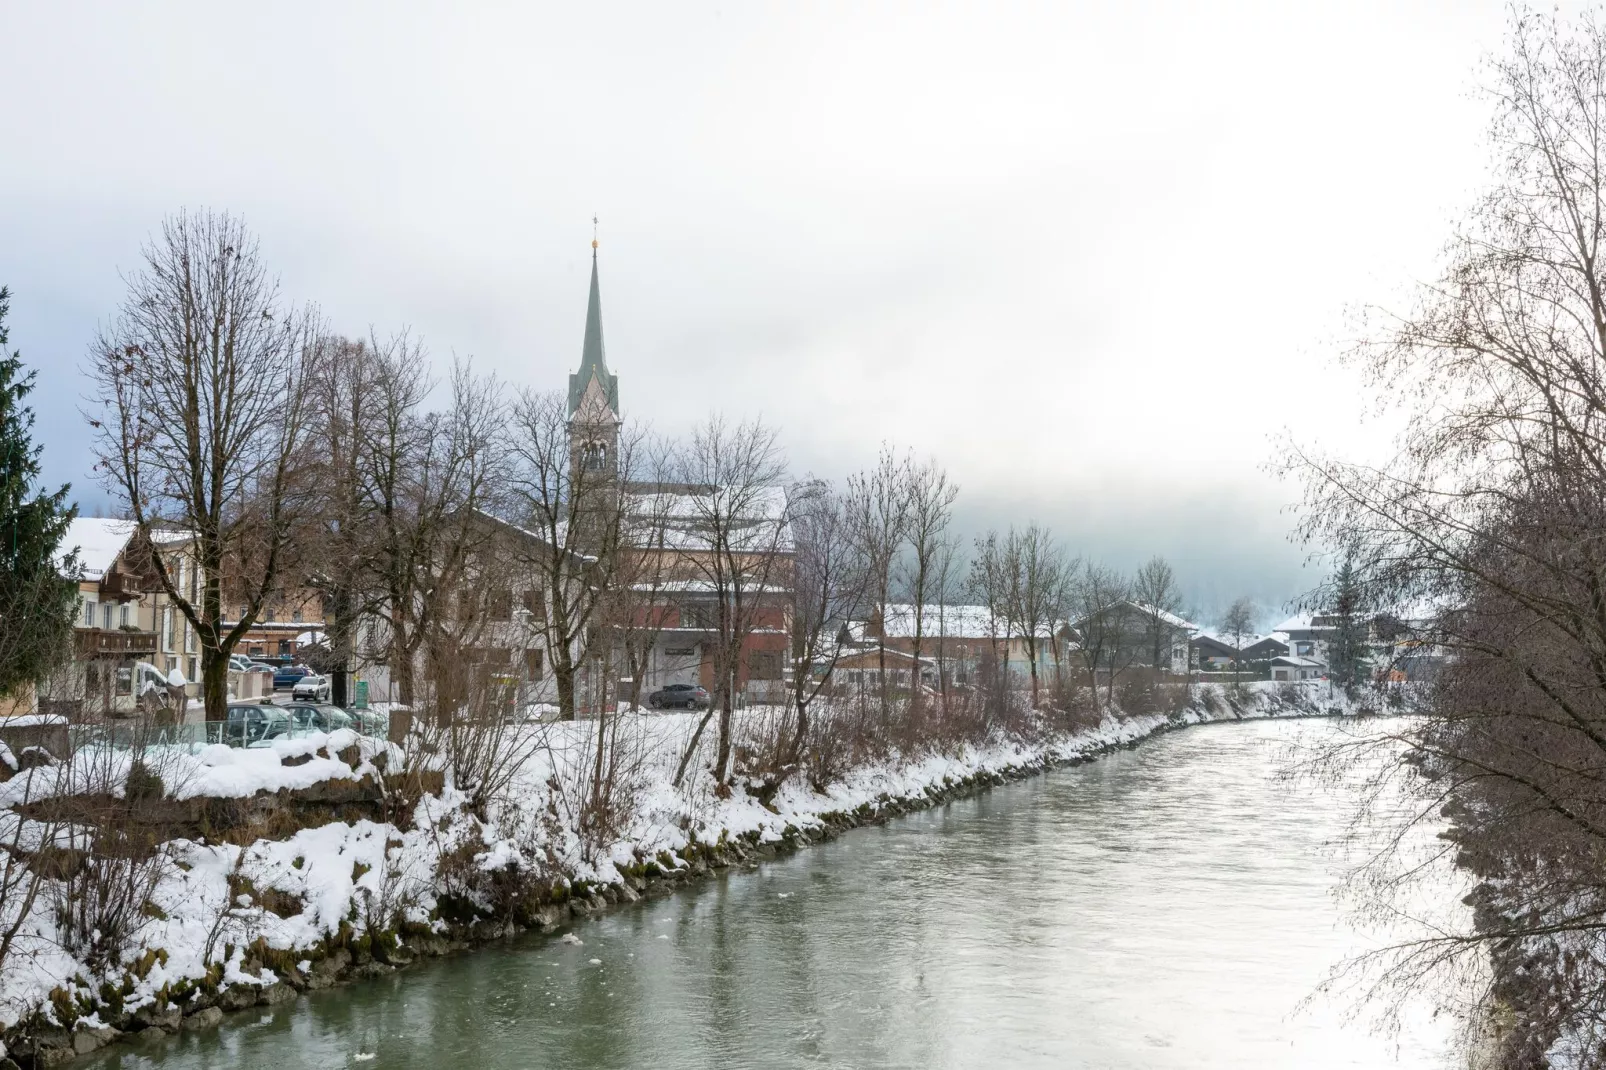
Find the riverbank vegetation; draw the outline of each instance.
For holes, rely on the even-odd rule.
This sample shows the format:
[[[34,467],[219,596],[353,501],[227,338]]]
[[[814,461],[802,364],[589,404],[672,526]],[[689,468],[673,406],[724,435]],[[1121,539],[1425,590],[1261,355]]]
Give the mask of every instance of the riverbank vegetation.
[[[1414,646],[1439,651],[1441,668],[1410,727],[1372,745],[1404,747],[1405,759],[1381,776],[1406,782],[1415,796],[1406,824],[1449,822],[1441,848],[1474,883],[1465,920],[1373,957],[1377,995],[1394,1002],[1412,990],[1478,991],[1477,1016],[1497,1066],[1606,1066],[1606,591],[1606,123],[1606,29],[1596,14],[1567,23],[1554,16],[1518,12],[1505,54],[1491,63],[1493,181],[1449,241],[1444,269],[1404,313],[1370,310],[1351,358],[1400,411],[1405,425],[1392,459],[1377,465],[1301,451],[1295,467],[1307,488],[1304,534],[1348,561],[1354,588],[1370,606],[1425,622]],[[1412,912],[1424,859],[1393,851],[1369,864],[1361,881],[1379,913]],[[1370,761],[1376,753],[1362,746],[1338,757]]]

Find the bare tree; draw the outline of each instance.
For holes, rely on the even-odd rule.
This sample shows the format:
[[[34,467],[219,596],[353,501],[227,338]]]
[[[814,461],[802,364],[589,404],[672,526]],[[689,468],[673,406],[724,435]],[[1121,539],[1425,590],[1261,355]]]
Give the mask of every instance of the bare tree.
[[[446,408],[429,413],[421,409],[433,386],[426,377],[422,348],[400,337],[376,353],[375,412],[363,443],[366,489],[375,519],[372,554],[379,592],[376,636],[390,670],[400,703],[411,705],[418,699],[416,674],[421,651],[448,632],[447,622],[470,560],[489,533],[479,516],[502,481],[499,437],[505,411],[495,378],[476,377],[467,362],[454,362]]]
[[[1491,965],[1489,991],[1505,1019],[1492,1062],[1514,1066],[1543,1066],[1554,1052],[1574,1066],[1600,1067],[1606,1031],[1606,966],[1598,951],[1606,910],[1600,860],[1606,852],[1606,593],[1606,274],[1601,270],[1606,224],[1606,29],[1595,14],[1574,21],[1515,11],[1506,55],[1491,64],[1493,183],[1449,243],[1445,270],[1404,315],[1369,312],[1352,359],[1371,374],[1380,394],[1403,403],[1405,423],[1396,455],[1381,465],[1361,465],[1295,447],[1291,464],[1307,484],[1304,533],[1318,549],[1354,548],[1351,582],[1366,605],[1415,617],[1412,676],[1432,668],[1418,718],[1390,742],[1404,747],[1425,820],[1449,820],[1448,848],[1473,879],[1471,926],[1443,928],[1395,951],[1385,995],[1417,987],[1423,975],[1465,961]],[[1409,865],[1367,875],[1371,888],[1398,889]],[[1333,606],[1339,592],[1328,589],[1311,602]]]
[[[208,721],[225,717],[228,658],[286,575],[294,552],[293,535],[306,505],[297,467],[305,441],[307,382],[317,336],[313,314],[286,306],[260,260],[256,242],[237,218],[208,212],[170,217],[144,251],[144,267],[129,279],[129,295],[116,322],[98,339],[88,365],[98,470],[104,485],[133,519],[164,592],[197,632],[201,649],[202,689]],[[198,594],[181,588],[160,552],[162,530],[175,530],[191,536],[202,579]],[[245,609],[232,627],[224,628],[224,574]]]
[[[574,443],[596,438],[605,430],[612,439],[614,428],[594,428],[576,435],[565,397],[559,393],[525,391],[515,406],[510,439],[514,462],[512,489],[521,523],[539,536],[539,547],[525,563],[545,603],[538,622],[552,666],[561,718],[572,720],[577,715],[577,679],[588,658],[602,655],[602,645],[594,644],[605,598],[613,592],[621,570],[625,507],[622,489],[635,453],[630,436],[624,436],[611,461],[595,464],[574,454]]]
[[[1006,700],[1009,689],[1009,644],[1013,636],[1012,617],[1009,611],[1010,578],[1006,560],[1005,546],[1001,544],[996,532],[990,532],[974,539],[974,551],[966,584],[971,597],[985,607],[988,612],[990,661],[995,678],[992,682],[999,702]]]
[[[787,758],[788,766],[798,763],[811,730],[810,711],[815,700],[831,683],[833,670],[841,651],[837,633],[861,602],[870,575],[849,526],[845,503],[837,492],[826,483],[815,481],[793,489],[790,495],[795,546],[794,579],[794,604],[791,626],[791,698],[795,716]]]
[[[1002,565],[1005,575],[1005,612],[1013,631],[1022,637],[1028,659],[1032,706],[1037,707],[1039,694],[1039,666],[1044,645],[1050,638],[1059,613],[1059,601],[1066,564],[1064,554],[1047,529],[1032,524],[1020,531],[1010,528],[1002,554]]]
[[[404,338],[385,347],[363,340],[327,338],[318,347],[318,360],[311,370],[308,399],[308,481],[312,510],[302,537],[307,548],[305,569],[308,584],[319,592],[323,604],[331,681],[331,701],[338,706],[347,705],[359,631],[364,619],[378,609],[383,588],[376,580],[374,535],[380,529],[378,505],[370,479],[369,452],[382,433],[384,379],[388,370],[382,352],[408,349]]]
[[[1164,670],[1164,659],[1170,640],[1179,628],[1174,619],[1182,606],[1182,597],[1171,566],[1161,557],[1155,556],[1139,569],[1133,580],[1133,597],[1144,620],[1149,661],[1158,679]]]
[[[933,565],[934,588],[937,599],[936,608],[936,654],[938,666],[938,686],[941,697],[947,701],[952,674],[948,669],[948,639],[950,634],[949,621],[952,606],[959,596],[963,583],[964,571],[957,557],[959,550],[958,537],[946,533],[939,541]]]
[[[880,697],[883,715],[887,710],[889,699],[885,636],[887,615],[898,554],[908,534],[909,519],[910,461],[897,457],[889,446],[883,445],[878,461],[874,468],[850,477],[847,483],[846,500],[853,530],[870,573],[866,593],[873,612],[879,620],[878,661]]]
[[[1089,689],[1094,705],[1098,706],[1098,677],[1101,670],[1105,673],[1107,684],[1105,706],[1113,706],[1115,681],[1123,656],[1123,647],[1130,647],[1128,602],[1131,588],[1127,580],[1114,570],[1090,561],[1083,564],[1076,582],[1070,586],[1072,614],[1079,639],[1078,651],[1087,676]]]
[[[1248,597],[1240,597],[1233,602],[1224,613],[1220,623],[1220,628],[1224,634],[1232,636],[1234,649],[1233,666],[1233,678],[1235,686],[1240,682],[1241,652],[1245,637],[1253,634],[1256,614],[1254,603]]]
[[[724,785],[730,774],[733,713],[748,639],[766,618],[784,630],[792,539],[784,481],[785,462],[774,431],[757,421],[732,425],[716,414],[698,428],[679,458],[681,517],[677,534],[678,556],[689,577],[700,581],[714,600],[711,644],[715,699],[695,730],[676,772],[675,783],[682,780],[710,719],[718,715],[719,728],[713,772],[716,782]]]
[[[923,464],[907,466],[905,476],[905,535],[909,548],[903,570],[903,587],[912,606],[912,653],[915,677],[911,700],[918,703],[921,692],[919,676],[928,607],[933,594],[940,590],[940,569],[942,557],[948,545],[946,535],[959,489],[933,459]]]

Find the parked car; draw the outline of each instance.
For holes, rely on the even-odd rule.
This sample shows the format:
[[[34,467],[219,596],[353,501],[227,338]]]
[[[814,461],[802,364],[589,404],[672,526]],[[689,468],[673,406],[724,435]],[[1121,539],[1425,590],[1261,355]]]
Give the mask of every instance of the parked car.
[[[311,670],[301,665],[286,665],[276,669],[274,673],[274,690],[293,688],[302,678],[311,674]]]
[[[252,660],[246,655],[240,654],[231,654],[229,660],[229,670],[232,671],[244,672],[251,671],[253,664]]]
[[[360,729],[351,715],[339,707],[320,702],[316,703],[294,702],[285,708],[295,728],[304,731],[332,732],[344,728]]]
[[[362,734],[382,738],[388,738],[389,720],[387,715],[371,709],[355,709],[345,711],[352,720],[352,727]]]
[[[285,710],[268,704],[254,703],[234,703],[229,705],[223,728],[223,741],[231,746],[243,747],[264,746],[279,738],[288,738],[292,723]]]
[[[700,685],[686,684],[670,684],[648,696],[648,705],[654,709],[676,708],[697,709],[707,708],[710,703],[710,696],[707,690]]]
[[[328,703],[331,699],[332,681],[328,676],[310,674],[300,678],[292,687],[292,700],[316,703]]]

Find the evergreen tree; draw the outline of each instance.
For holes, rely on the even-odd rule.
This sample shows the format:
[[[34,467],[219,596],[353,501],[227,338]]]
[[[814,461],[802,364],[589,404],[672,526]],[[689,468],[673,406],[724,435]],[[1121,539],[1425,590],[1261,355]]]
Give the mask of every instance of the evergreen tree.
[[[77,508],[67,503],[68,485],[48,495],[35,487],[41,472],[39,458],[42,448],[31,441],[35,414],[23,401],[34,388],[35,372],[23,373],[20,353],[4,351],[9,339],[5,321],[9,308],[9,290],[0,287],[0,695],[14,695],[27,684],[36,683],[70,655],[78,584],[62,575],[76,570],[76,559],[60,556],[59,548]]]
[[[1332,609],[1336,624],[1329,651],[1329,677],[1352,697],[1360,683],[1368,677],[1370,670],[1369,651],[1366,642],[1366,623],[1364,609],[1364,594],[1355,561],[1355,550],[1347,548],[1332,579],[1333,602]]]

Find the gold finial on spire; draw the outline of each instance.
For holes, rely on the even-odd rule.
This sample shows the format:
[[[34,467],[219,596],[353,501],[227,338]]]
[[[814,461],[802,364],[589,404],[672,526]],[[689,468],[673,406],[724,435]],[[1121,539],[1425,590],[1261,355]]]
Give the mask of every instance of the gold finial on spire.
[[[599,243],[597,237],[598,218],[594,215],[593,220],[594,232],[592,246],[595,251],[598,247]]]

